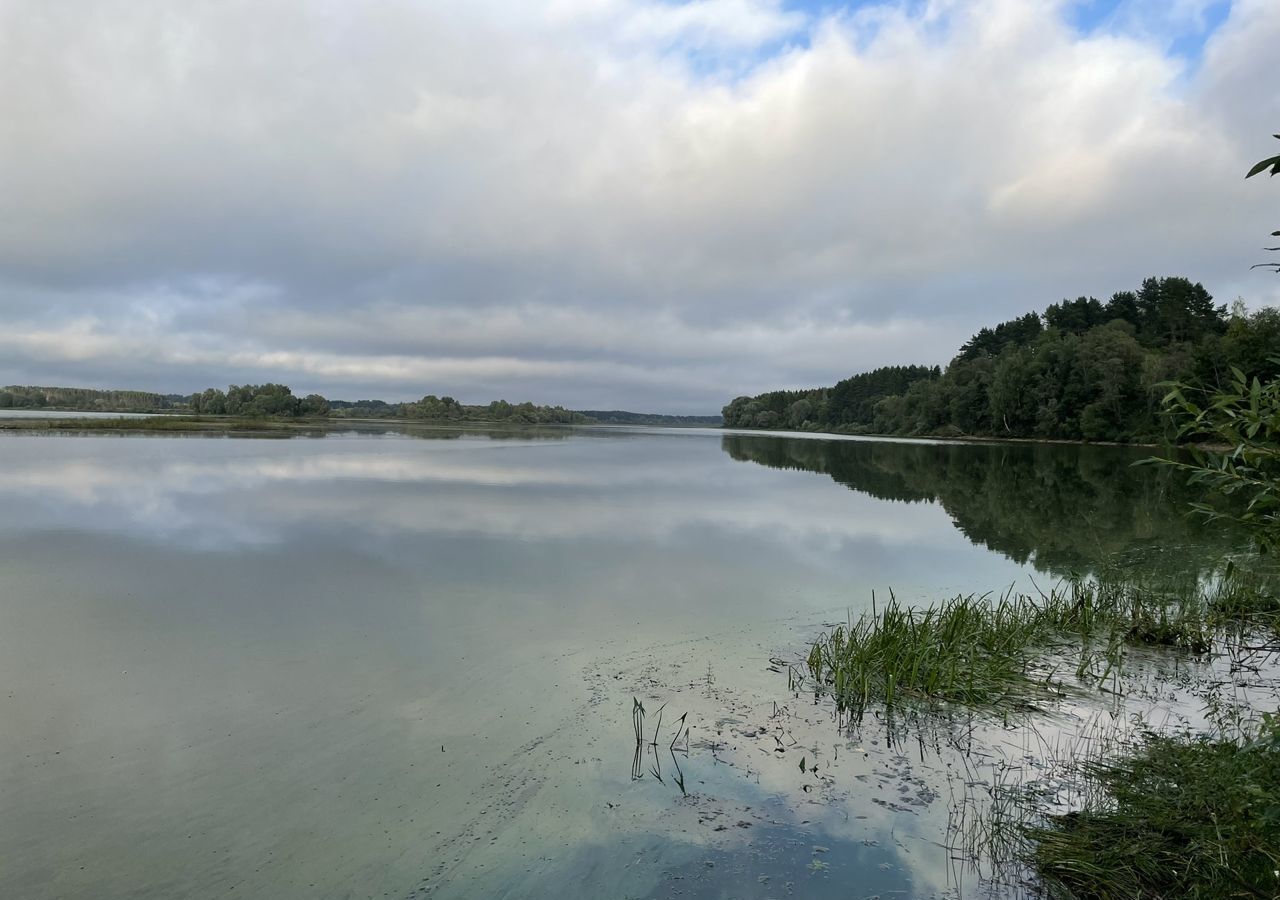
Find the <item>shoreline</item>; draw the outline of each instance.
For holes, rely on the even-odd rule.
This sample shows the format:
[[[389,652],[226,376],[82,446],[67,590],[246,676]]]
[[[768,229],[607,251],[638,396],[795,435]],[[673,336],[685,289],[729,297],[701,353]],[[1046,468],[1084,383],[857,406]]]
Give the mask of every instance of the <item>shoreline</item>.
[[[174,413],[127,413],[128,418],[77,417],[72,409],[67,417],[0,417],[0,431],[25,432],[194,433],[265,433],[273,431],[291,433],[317,433],[348,428],[395,426],[399,427],[513,429],[529,428],[626,427],[611,423],[518,423],[495,420],[436,421],[392,418],[309,417],[292,419],[197,416]],[[1042,438],[1031,438],[966,435],[961,436],[905,435],[827,431],[801,431],[715,426],[698,426],[723,433],[814,439],[845,439],[962,444],[1034,444],[1151,449],[1166,445],[1152,442],[1131,443]],[[691,426],[641,426],[646,427],[667,427],[688,431]],[[37,412],[65,412],[61,410],[31,410]]]
[[[1092,441],[1071,439],[1007,437],[976,435],[904,435],[880,433],[837,431],[803,431],[719,426],[719,430],[728,432],[793,437],[811,436],[815,437],[862,438],[873,440],[940,442],[967,444],[984,443],[1007,444],[1047,444],[1072,446],[1158,448],[1167,445],[1159,442],[1136,442]]]
[[[270,436],[272,432],[290,434],[316,434],[333,431],[386,427],[509,430],[589,427],[598,427],[593,423],[529,423],[471,420],[441,422],[424,420],[385,418],[338,418],[316,417],[282,418],[255,418],[181,415],[177,414],[130,414],[129,417],[110,418],[102,417],[0,417],[0,432],[63,432],[232,434],[252,434]]]

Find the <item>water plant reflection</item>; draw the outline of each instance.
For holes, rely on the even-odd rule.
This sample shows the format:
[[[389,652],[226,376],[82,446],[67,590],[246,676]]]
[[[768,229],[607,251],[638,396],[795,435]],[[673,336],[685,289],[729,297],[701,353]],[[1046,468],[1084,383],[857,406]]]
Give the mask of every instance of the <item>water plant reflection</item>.
[[[635,744],[631,768],[631,780],[642,780],[646,774],[644,764],[647,756],[651,755],[652,759],[647,772],[660,783],[665,784],[662,774],[661,754],[659,748],[659,739],[665,702],[657,711],[657,721],[654,727],[652,740],[645,742],[645,707],[639,699],[633,697],[632,720]],[[678,719],[670,741],[666,746],[674,771],[671,776],[682,795],[687,795],[683,772],[679,764],[677,753],[688,759],[690,735],[686,712]]]

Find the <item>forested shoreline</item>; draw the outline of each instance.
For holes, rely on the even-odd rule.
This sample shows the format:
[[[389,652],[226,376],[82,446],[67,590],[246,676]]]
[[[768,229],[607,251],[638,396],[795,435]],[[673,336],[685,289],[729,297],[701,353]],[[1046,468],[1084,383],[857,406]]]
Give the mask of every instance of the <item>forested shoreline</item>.
[[[917,436],[959,437],[963,436],[1131,443],[1159,440],[1165,429],[1160,405],[1164,383],[1178,380],[1213,390],[1230,378],[1233,367],[1265,379],[1280,374],[1280,311],[1270,308],[1248,314],[1239,301],[1230,312],[1198,284],[1181,277],[1147,278],[1137,291],[1118,291],[1106,303],[1089,296],[1068,300],[979,331],[962,346],[946,368],[915,365],[884,367],[842,380],[832,387],[774,392],[736,398],[723,408],[724,427]]]

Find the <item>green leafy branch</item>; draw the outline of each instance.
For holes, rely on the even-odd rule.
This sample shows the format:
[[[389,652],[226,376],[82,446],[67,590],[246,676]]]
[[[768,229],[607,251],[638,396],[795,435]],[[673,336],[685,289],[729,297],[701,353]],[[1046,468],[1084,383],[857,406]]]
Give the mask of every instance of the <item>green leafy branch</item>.
[[[1276,174],[1280,174],[1280,154],[1270,158],[1262,160],[1253,166],[1247,174],[1246,179],[1252,177],[1270,169],[1270,174],[1273,178]],[[1280,273],[1280,263],[1257,263],[1250,268],[1271,268]],[[1263,248],[1271,252],[1280,251],[1280,247]],[[1280,237],[1280,230],[1270,233],[1274,237]],[[1272,136],[1280,140],[1280,133]]]
[[[1210,520],[1231,519],[1252,530],[1262,548],[1280,546],[1280,377],[1264,383],[1233,367],[1226,386],[1201,398],[1190,387],[1174,383],[1162,402],[1177,422],[1177,436],[1181,439],[1202,442],[1188,447],[1191,461],[1172,459],[1147,460],[1190,472],[1189,483],[1201,484],[1224,496],[1241,498],[1242,503],[1231,513],[1205,502],[1193,503],[1193,509]]]

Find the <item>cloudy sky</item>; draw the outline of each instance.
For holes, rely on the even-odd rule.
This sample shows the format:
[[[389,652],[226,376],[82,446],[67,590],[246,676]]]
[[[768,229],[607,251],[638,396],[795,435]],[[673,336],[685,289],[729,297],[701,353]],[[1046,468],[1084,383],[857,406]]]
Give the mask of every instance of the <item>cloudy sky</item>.
[[[913,0],[851,3],[793,0],[0,0],[0,382],[183,390],[267,379],[338,398],[410,399],[431,391],[476,403],[499,397],[582,407],[708,413],[739,393],[821,384],[889,362],[944,363],[974,329],[1072,295],[1108,296],[1152,274],[1182,274],[1203,282],[1221,302],[1280,303],[1280,278],[1249,267],[1280,220],[1280,184],[1241,177],[1252,163],[1275,152],[1280,109],[1274,69],[1280,41],[1280,0]]]

